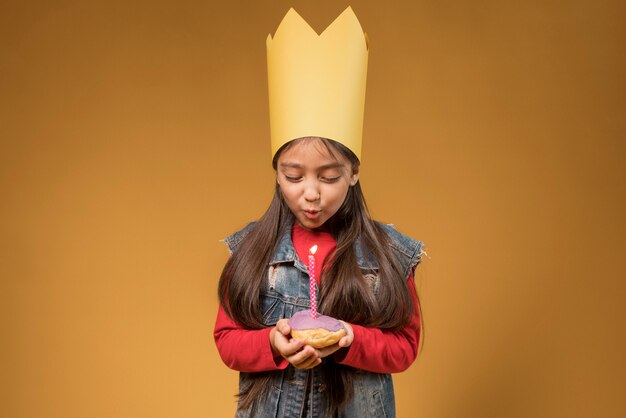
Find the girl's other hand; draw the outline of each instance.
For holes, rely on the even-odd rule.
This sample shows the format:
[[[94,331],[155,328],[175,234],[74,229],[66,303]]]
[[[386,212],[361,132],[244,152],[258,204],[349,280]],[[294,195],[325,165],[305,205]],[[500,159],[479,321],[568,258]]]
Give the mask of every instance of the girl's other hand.
[[[320,358],[326,357],[334,353],[340,349],[343,348],[349,347],[352,343],[354,339],[354,333],[352,328],[350,324],[344,321],[340,321],[344,326],[346,330],[346,336],[342,337],[336,344],[326,347],[317,350]]]
[[[272,350],[276,355],[280,355],[296,368],[307,369],[312,368],[320,364],[322,361],[318,351],[309,345],[305,345],[303,341],[297,340],[290,338],[291,327],[288,324],[288,319],[281,319],[271,331],[269,337]]]

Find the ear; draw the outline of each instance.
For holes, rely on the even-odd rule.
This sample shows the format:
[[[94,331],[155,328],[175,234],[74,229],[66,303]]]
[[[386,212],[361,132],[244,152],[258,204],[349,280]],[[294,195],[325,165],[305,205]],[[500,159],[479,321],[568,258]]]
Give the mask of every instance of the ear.
[[[350,181],[350,186],[355,186],[358,181],[359,177],[359,173],[357,172],[353,174],[352,175]]]

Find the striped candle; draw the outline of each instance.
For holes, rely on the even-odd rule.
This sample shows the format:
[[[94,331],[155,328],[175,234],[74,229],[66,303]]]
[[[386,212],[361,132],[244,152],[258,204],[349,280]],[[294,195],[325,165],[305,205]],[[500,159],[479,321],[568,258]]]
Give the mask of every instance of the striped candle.
[[[317,308],[316,291],[315,268],[315,259],[314,255],[317,250],[317,245],[310,248],[310,253],[308,257],[308,264],[310,291],[310,311],[311,315],[315,320],[317,317]]]

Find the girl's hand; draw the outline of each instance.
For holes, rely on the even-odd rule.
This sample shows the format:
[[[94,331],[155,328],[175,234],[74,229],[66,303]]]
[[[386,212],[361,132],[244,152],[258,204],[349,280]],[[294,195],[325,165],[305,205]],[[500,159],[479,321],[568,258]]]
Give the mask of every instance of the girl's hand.
[[[280,355],[296,368],[307,369],[315,367],[321,363],[320,352],[309,345],[305,345],[303,341],[297,340],[290,338],[291,327],[288,324],[288,319],[281,319],[271,331],[269,337],[272,350],[276,355]]]
[[[344,326],[346,330],[346,336],[342,337],[337,344],[322,348],[317,350],[320,358],[326,357],[334,353],[342,348],[349,347],[352,343],[354,339],[354,333],[352,328],[350,324],[344,321],[340,321]]]

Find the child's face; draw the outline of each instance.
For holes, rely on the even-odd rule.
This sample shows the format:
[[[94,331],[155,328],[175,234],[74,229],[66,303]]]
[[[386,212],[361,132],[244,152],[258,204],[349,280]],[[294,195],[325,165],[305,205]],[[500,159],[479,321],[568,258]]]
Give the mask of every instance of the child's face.
[[[320,140],[309,140],[300,142],[283,152],[279,157],[277,163],[277,180],[285,200],[300,225],[307,229],[319,228],[338,211],[345,199],[350,186],[355,185],[358,179],[358,173],[353,173],[351,163],[337,151],[333,157]]]

